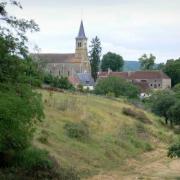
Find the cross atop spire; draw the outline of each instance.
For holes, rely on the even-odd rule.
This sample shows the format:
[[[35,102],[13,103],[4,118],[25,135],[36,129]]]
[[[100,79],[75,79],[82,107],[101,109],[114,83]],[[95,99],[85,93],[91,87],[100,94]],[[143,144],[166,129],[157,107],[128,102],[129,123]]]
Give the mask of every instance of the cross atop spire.
[[[79,32],[77,38],[86,38],[85,31],[84,30],[83,21],[81,19],[81,22]]]

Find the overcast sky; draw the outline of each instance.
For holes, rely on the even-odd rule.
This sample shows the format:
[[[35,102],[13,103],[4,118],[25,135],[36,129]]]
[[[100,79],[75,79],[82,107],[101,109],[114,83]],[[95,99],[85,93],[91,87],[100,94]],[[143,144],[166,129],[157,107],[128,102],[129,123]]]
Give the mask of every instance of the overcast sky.
[[[39,24],[41,31],[32,35],[29,35],[30,42],[30,48],[37,44],[43,53],[70,53],[74,52],[75,44],[75,38],[78,32],[81,19],[83,19],[86,34],[89,41],[97,35],[100,39],[102,44],[103,52],[104,53],[111,51],[122,55],[125,60],[136,60],[144,53],[153,53],[157,58],[157,62],[164,62],[170,58],[176,58],[180,57],[180,0],[98,0],[20,0],[23,7],[23,11],[19,10],[11,10],[11,13],[21,17],[34,19]]]

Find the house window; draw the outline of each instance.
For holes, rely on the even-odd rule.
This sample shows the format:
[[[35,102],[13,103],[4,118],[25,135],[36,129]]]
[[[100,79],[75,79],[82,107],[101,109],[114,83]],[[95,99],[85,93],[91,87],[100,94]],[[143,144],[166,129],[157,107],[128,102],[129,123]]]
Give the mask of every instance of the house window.
[[[156,82],[156,81],[157,80],[153,81]]]
[[[151,84],[150,86],[152,87],[154,85]]]
[[[159,88],[161,86],[159,83]]]
[[[154,84],[154,88],[157,88],[157,86],[158,85]]]

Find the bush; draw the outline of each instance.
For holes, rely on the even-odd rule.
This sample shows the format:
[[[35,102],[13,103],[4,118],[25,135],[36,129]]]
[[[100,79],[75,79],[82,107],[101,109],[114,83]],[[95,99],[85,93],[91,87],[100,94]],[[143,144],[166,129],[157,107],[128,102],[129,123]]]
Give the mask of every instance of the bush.
[[[138,87],[127,81],[118,77],[106,77],[108,78],[98,80],[97,84],[96,84],[94,92],[96,93],[94,94],[105,95],[110,94],[114,94],[116,98],[117,97],[124,96],[124,97],[133,98],[137,98],[140,92],[138,88]]]
[[[45,169],[52,168],[53,164],[51,160],[50,161],[48,153],[47,151],[34,148],[31,147],[19,153],[16,157],[16,161],[17,165],[26,169],[30,170]]]
[[[180,157],[180,143],[176,143],[178,144],[175,144],[169,147],[168,152],[168,157],[172,158],[175,157]]]
[[[130,108],[123,108],[122,113],[128,116],[134,117],[135,119],[139,120],[144,123],[151,124],[153,123],[150,121],[150,120],[143,111],[136,111]]]
[[[64,128],[68,137],[73,138],[80,140],[85,140],[89,138],[89,129],[87,125],[88,124],[86,124],[82,122],[77,123],[71,122],[69,122],[65,124]]]
[[[57,179],[67,180],[65,179],[74,180],[78,180],[80,179],[78,173],[74,168],[70,167],[60,167],[59,165],[53,157],[49,156],[48,152],[47,151],[34,148],[30,147],[32,148],[27,149],[22,152],[21,152],[16,156],[15,163],[17,165],[14,170],[16,171],[12,172],[5,172],[8,174],[12,173],[11,174],[15,177],[17,177],[14,179],[29,179],[27,178],[34,179],[38,179],[42,180],[46,179],[50,180]],[[1,173],[0,176],[1,178]]]
[[[72,90],[76,89],[74,87],[69,81],[67,77],[62,77],[64,76],[58,77],[59,76],[55,77],[50,74],[46,74],[44,77],[44,83],[51,85],[53,87],[63,89],[67,89]]]

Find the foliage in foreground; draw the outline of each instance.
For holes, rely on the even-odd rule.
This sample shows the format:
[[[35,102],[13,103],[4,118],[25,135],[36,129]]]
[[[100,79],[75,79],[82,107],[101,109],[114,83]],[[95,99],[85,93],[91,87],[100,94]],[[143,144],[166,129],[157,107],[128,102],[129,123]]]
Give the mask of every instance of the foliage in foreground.
[[[28,49],[26,45],[27,39],[25,35],[27,31],[31,31],[31,32],[39,30],[38,26],[33,21],[29,21],[22,19],[17,19],[16,17],[10,16],[6,10],[8,3],[4,1],[0,5],[1,10],[0,13],[2,18],[0,20],[4,21],[0,27],[0,100],[0,145],[1,167],[5,167],[11,164],[14,157],[18,153],[22,151],[30,146],[34,130],[34,124],[43,118],[43,108],[42,104],[41,97],[38,93],[34,91],[34,87],[41,86],[41,76],[40,71],[37,64],[32,61],[28,54]],[[20,7],[20,3],[13,1],[13,5]]]
[[[18,153],[13,160],[13,166],[11,166],[7,168],[0,169],[0,179],[12,180],[13,179],[27,179],[32,180],[36,179],[45,180],[43,179],[52,180],[63,180],[69,179],[74,180],[78,180],[80,179],[78,173],[74,168],[60,167],[59,165],[53,157],[49,156],[48,152],[44,150],[39,149],[32,147],[29,148],[24,150]]]
[[[140,92],[137,86],[133,85],[132,83],[128,82],[125,80],[118,77],[107,77],[109,78],[101,79],[97,82],[97,83],[95,87],[95,94],[104,95],[109,95],[107,94],[112,93],[116,96],[115,97],[125,96],[123,97],[133,98],[137,98]]]

